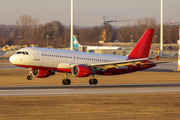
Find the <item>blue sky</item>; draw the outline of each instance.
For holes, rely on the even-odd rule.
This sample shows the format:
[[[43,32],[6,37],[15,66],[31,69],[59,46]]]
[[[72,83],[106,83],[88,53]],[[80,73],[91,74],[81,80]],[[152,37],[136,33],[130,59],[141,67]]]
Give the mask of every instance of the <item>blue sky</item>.
[[[144,17],[153,17],[156,19],[157,23],[160,23],[160,6],[161,0],[74,0],[74,24],[76,25],[87,26],[92,26],[101,25],[103,22],[103,16],[106,16],[111,19],[115,19],[115,16],[119,16],[117,18],[118,20],[125,19],[136,19]],[[0,24],[5,24],[7,25],[12,24],[16,24],[16,19],[20,16],[24,14],[27,14],[32,16],[32,18],[37,18],[39,19],[41,24],[43,24],[49,22],[53,20],[57,20],[61,22],[65,25],[70,25],[70,10],[71,0],[0,0]],[[164,0],[164,23],[168,21],[168,20],[178,22],[180,22],[180,0]],[[131,22],[119,22],[110,24],[118,26],[129,24]]]

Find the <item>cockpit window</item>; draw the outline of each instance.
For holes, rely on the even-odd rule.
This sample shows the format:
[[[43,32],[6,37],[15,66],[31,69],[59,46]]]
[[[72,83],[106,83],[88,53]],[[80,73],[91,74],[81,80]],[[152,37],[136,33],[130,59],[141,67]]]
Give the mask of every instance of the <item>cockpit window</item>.
[[[17,52],[16,54],[21,54],[21,52]]]
[[[29,55],[29,53],[25,51],[19,51],[17,52],[16,53],[16,54],[20,54]]]

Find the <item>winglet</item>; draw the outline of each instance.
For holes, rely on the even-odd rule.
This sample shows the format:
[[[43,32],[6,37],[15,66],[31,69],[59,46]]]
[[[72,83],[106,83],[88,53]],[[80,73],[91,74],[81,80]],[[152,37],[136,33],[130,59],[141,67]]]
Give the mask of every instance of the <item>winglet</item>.
[[[138,42],[131,52],[128,56],[130,59],[144,58],[148,58],[150,49],[153,36],[154,32],[154,29],[150,29],[148,28]]]
[[[159,55],[155,57],[159,62],[159,59],[160,55]]]

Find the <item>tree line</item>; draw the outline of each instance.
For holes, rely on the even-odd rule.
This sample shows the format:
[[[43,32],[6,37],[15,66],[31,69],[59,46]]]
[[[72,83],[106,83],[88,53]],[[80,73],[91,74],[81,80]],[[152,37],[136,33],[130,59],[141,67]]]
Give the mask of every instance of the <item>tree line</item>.
[[[44,25],[40,24],[40,20],[36,18],[34,20],[31,16],[27,15],[21,15],[16,21],[16,25],[0,25],[0,46],[2,46],[6,44],[13,45],[20,45],[18,44],[24,45],[37,44],[42,47],[46,47],[46,41],[48,38],[48,44],[49,46],[58,47],[64,47],[64,46],[69,44],[70,40],[70,26],[66,26],[62,23],[59,21],[52,21],[45,24]],[[122,42],[132,42],[137,42],[147,28],[151,28],[155,29],[153,40],[154,43],[159,43],[160,41],[160,25],[156,23],[156,22],[155,18],[142,18],[131,24],[129,24],[125,26],[115,27],[114,28],[111,24],[107,23],[105,27],[101,25],[92,27],[85,27],[81,28],[74,26],[74,35],[76,35],[79,42],[85,44],[96,43],[100,40],[102,40],[103,29],[104,30],[105,28],[107,32],[106,34],[107,38],[106,42],[112,42],[116,40],[120,40]],[[164,26],[164,43],[166,44],[177,43],[177,40],[179,35],[178,28],[180,26],[173,24],[165,23]]]

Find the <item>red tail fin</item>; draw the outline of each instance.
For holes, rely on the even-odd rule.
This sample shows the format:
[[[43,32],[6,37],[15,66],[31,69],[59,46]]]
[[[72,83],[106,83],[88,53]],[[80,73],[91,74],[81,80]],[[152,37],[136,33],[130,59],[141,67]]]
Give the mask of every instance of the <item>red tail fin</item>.
[[[154,32],[154,29],[147,29],[136,45],[128,56],[128,57],[132,59],[141,58],[146,58],[150,55],[149,54],[150,49],[152,40]]]

